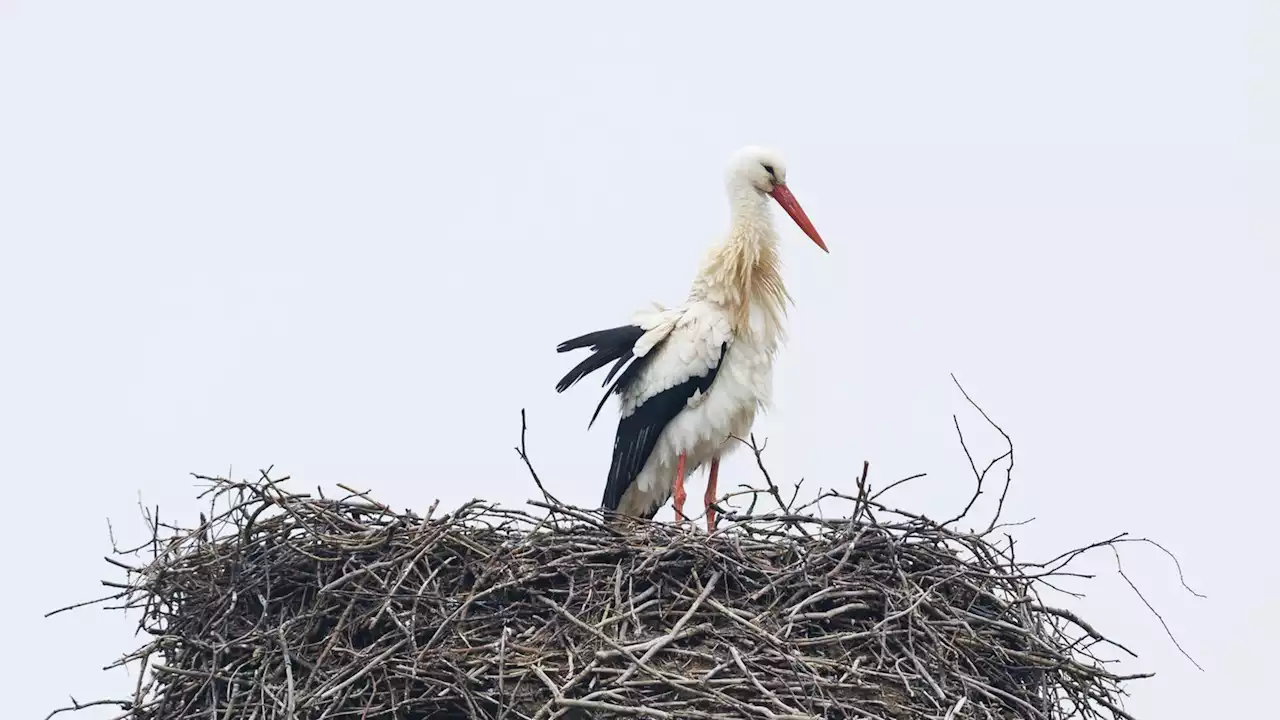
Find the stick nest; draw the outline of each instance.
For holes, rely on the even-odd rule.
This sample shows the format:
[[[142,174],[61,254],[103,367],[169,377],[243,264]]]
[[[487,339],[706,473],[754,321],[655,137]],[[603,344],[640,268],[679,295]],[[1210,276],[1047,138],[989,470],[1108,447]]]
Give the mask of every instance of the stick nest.
[[[127,573],[125,582],[103,581],[117,590],[111,606],[141,613],[140,628],[153,639],[115,664],[139,666],[132,698],[79,703],[52,713],[114,703],[123,711],[118,720],[357,718],[361,720],[609,718],[871,718],[877,720],[995,718],[1132,718],[1119,706],[1126,681],[1149,675],[1117,676],[1095,652],[1111,642],[1073,612],[1043,603],[1039,592],[1087,550],[1146,540],[1115,537],[1037,564],[1014,560],[1013,542],[998,523],[1011,479],[1014,446],[984,411],[1009,447],[981,471],[960,435],[977,487],[960,515],[942,523],[885,505],[881,497],[913,476],[872,493],[865,464],[855,493],[823,492],[808,504],[784,499],[750,440],[766,488],[735,491],[721,499],[722,521],[712,536],[696,526],[611,519],[560,503],[546,492],[525,451],[524,430],[517,451],[546,499],[519,511],[475,500],[448,514],[400,512],[344,485],[341,498],[291,492],[265,471],[252,483],[205,477],[209,510],[195,527],[174,526],[147,511],[150,541],[107,560]],[[984,531],[959,530],[997,464],[1007,460],[998,508]],[[832,521],[831,503],[848,503],[847,512]],[[116,558],[141,554],[141,567]],[[777,510],[756,512],[762,499]]]
[[[122,661],[149,667],[120,718],[152,720],[187,718],[594,718],[632,716],[659,718],[993,718],[1128,717],[1118,706],[1121,678],[1105,670],[1084,647],[1102,637],[1072,613],[1046,606],[1036,598],[1037,577],[981,534],[960,532],[920,517],[891,511],[860,492],[854,520],[821,520],[808,513],[727,513],[717,534],[662,522],[612,525],[596,514],[548,502],[534,502],[530,513],[474,501],[442,517],[395,511],[363,494],[331,499],[288,492],[265,475],[255,483],[212,479],[212,495],[225,509],[185,531],[159,523],[147,566],[129,569],[122,606],[143,610],[142,629],[155,639]]]

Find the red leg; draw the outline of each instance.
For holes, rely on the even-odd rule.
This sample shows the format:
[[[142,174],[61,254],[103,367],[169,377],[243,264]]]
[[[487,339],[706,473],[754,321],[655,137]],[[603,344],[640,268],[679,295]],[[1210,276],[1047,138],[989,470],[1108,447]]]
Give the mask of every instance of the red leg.
[[[717,493],[716,489],[718,476],[719,458],[717,457],[712,460],[710,467],[708,481],[706,491],[704,496],[708,533],[714,533],[716,524],[716,511],[713,505],[717,498]]]
[[[686,462],[686,455],[682,453],[678,459],[673,490],[673,502],[677,521],[683,521],[685,518],[683,511],[684,503],[686,499],[686,492],[684,486]]]

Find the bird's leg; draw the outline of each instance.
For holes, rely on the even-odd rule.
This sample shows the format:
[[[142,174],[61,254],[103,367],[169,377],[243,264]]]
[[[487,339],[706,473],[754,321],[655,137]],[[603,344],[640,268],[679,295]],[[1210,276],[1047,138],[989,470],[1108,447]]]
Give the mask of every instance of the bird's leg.
[[[718,476],[719,458],[717,457],[712,460],[710,467],[707,485],[704,497],[706,509],[706,520],[709,534],[714,533],[716,525],[716,511],[713,506],[717,497],[716,489]]]
[[[683,508],[686,498],[686,492],[684,486],[686,462],[686,454],[683,453],[679,455],[673,489],[673,502],[677,521],[682,523],[685,519]]]

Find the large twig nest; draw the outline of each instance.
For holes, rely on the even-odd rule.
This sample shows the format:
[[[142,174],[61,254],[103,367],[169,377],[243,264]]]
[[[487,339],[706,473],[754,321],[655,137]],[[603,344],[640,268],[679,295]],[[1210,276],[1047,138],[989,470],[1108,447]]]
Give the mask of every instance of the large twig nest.
[[[214,511],[193,530],[156,524],[149,563],[130,572],[123,604],[143,611],[142,627],[155,639],[127,659],[149,667],[121,715],[132,720],[195,718],[526,718],[643,716],[658,718],[999,718],[1128,717],[1119,707],[1121,678],[1105,670],[1085,648],[1103,638],[1072,614],[1040,603],[1031,574],[984,534],[963,533],[919,517],[893,513],[864,494],[854,499],[853,520],[823,521],[802,512],[761,516],[729,514],[714,537],[686,526],[643,524],[614,528],[593,514],[547,502],[522,513],[475,501],[442,518],[395,512],[361,494],[333,500],[290,493],[264,477],[256,483],[213,482]]]

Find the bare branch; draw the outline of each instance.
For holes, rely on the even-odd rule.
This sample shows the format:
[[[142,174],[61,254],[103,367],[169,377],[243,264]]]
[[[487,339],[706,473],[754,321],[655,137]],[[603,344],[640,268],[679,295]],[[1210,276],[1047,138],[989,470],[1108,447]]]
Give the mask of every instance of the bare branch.
[[[546,501],[555,504],[562,504],[554,496],[547,491],[532,464],[527,452],[527,445],[526,441],[527,429],[526,411],[522,407],[521,412],[521,423],[520,444],[515,449],[519,457],[525,464],[534,482]]]

